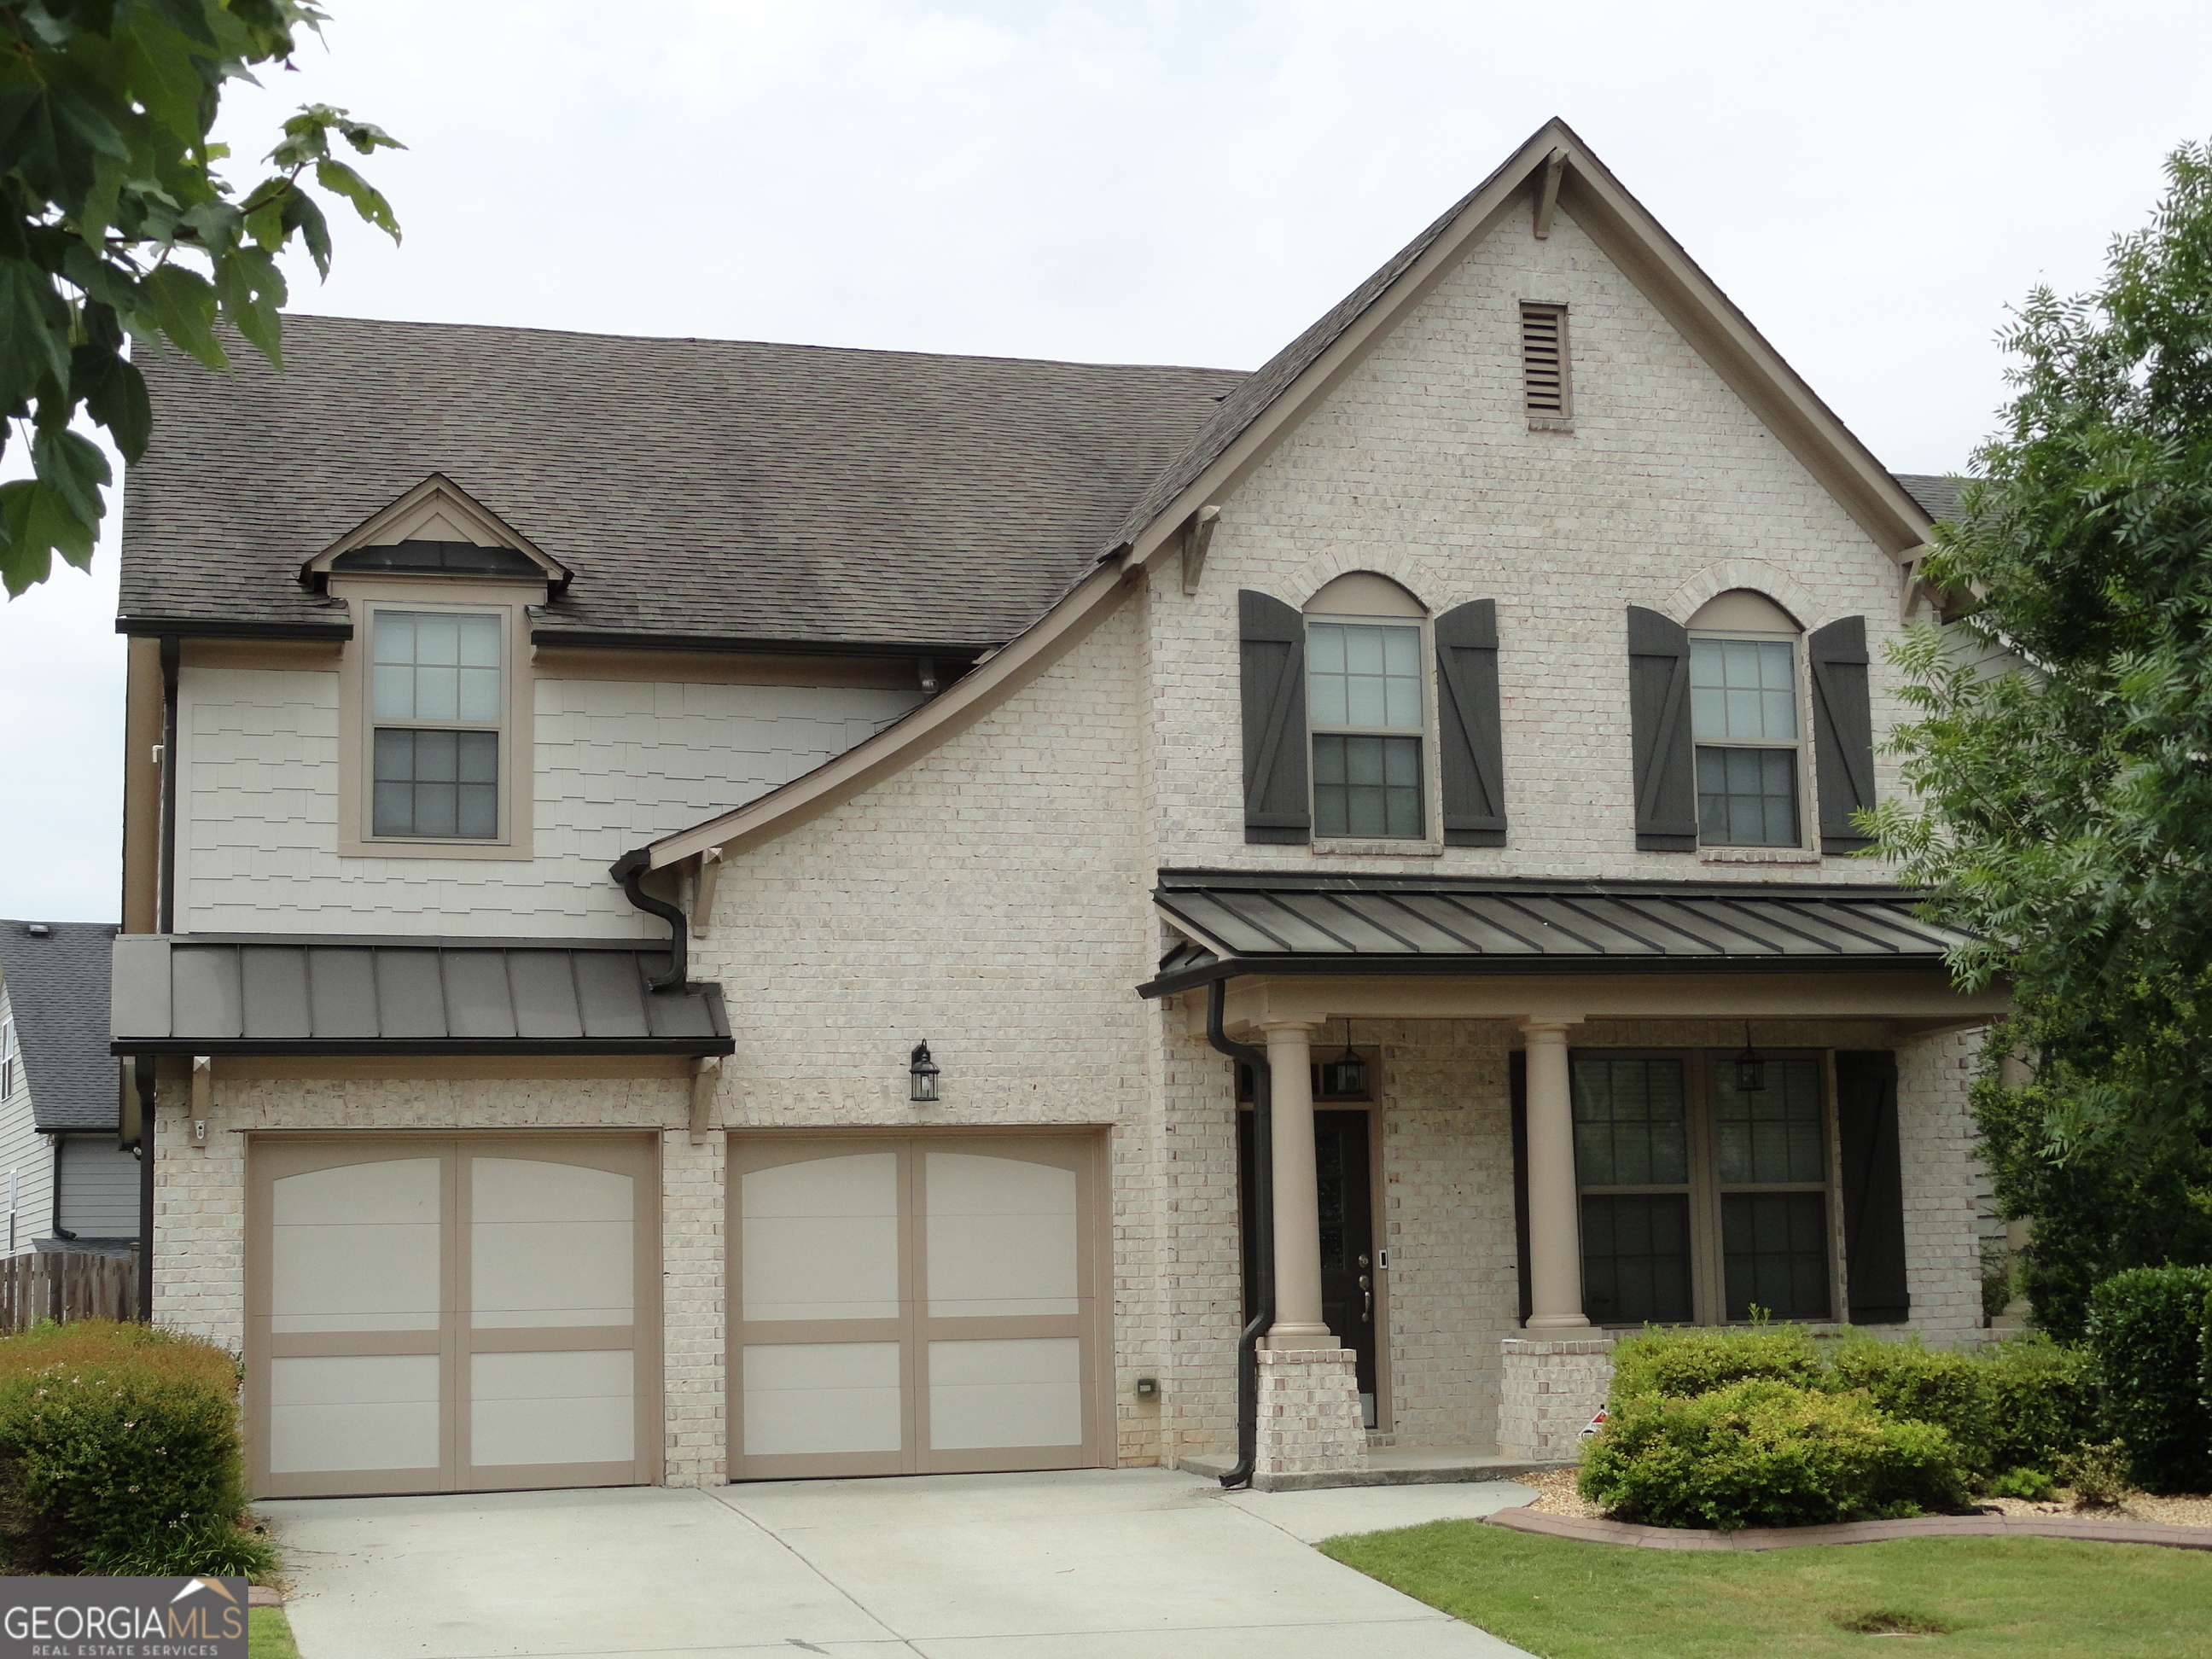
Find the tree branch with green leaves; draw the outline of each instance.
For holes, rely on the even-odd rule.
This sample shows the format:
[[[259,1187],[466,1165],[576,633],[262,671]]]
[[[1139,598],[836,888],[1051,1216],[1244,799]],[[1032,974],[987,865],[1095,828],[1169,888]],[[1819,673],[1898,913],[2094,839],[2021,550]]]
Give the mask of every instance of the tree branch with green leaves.
[[[324,13],[291,0],[0,0],[0,446],[27,444],[33,476],[0,485],[0,578],[11,599],[51,574],[52,556],[88,568],[112,475],[102,450],[77,429],[80,414],[106,432],[127,463],[143,454],[153,423],[146,388],[128,350],[171,346],[214,370],[228,369],[225,327],[281,368],[281,312],[288,295],[277,258],[296,240],[326,277],[332,254],[329,225],[311,185],[342,199],[396,241],[401,234],[388,202],[341,155],[401,147],[379,128],[326,105],[309,105],[289,119],[266,161],[271,171],[241,195],[216,170],[228,151],[209,139],[227,82],[254,81],[253,65],[288,64],[300,32],[319,30]]]
[[[2079,297],[2035,289],[2001,340],[2015,360],[2002,430],[1978,450],[1956,521],[1939,524],[1928,575],[1969,599],[1948,631],[1917,628],[1893,653],[1916,716],[1891,739],[1918,805],[1889,802],[1870,817],[1882,849],[1932,891],[1931,913],[1974,931],[1979,942],[1954,954],[1954,969],[1970,988],[2008,982],[2018,1013],[2000,1040],[2034,1057],[2034,1082],[2016,1099],[1984,1094],[1982,1114],[2008,1212],[2039,1218],[2036,1249],[2054,1273],[2065,1250],[2069,1304],[2104,1273],[2212,1247],[2212,146],[2188,144],[2167,158],[2168,188],[2148,227],[2114,240],[2102,285]],[[2130,1200],[2093,1170],[2160,1170],[2160,1217],[2122,1214]]]

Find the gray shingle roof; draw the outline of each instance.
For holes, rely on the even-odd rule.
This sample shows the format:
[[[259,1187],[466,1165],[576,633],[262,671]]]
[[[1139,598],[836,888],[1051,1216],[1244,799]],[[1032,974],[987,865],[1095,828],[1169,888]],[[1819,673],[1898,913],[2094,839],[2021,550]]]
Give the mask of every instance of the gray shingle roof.
[[[1966,480],[1955,476],[1895,474],[1896,480],[1932,519],[1954,519],[1957,515],[1959,490]]]
[[[120,611],[132,632],[200,617],[313,629],[343,618],[295,580],[298,565],[434,471],[442,472],[578,575],[538,623],[542,631],[831,644],[993,646],[1019,632],[1083,572],[1138,495],[1246,376],[1237,371],[1118,366],[292,315],[286,318],[284,374],[241,350],[234,376],[212,376],[168,351],[142,354],[156,418],[152,447],[128,477]]]
[[[29,935],[24,921],[0,920],[0,976],[4,976],[32,1098],[36,1128],[113,1130],[118,1124],[118,1064],[107,1051],[111,944],[118,929],[111,924],[51,922],[47,937]]]

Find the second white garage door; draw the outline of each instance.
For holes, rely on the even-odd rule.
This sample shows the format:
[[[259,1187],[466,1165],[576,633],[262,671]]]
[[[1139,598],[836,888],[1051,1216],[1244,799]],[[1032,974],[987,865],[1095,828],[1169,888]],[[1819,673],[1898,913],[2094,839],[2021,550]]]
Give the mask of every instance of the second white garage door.
[[[974,1136],[803,1139],[738,1137],[732,1152],[732,1478],[750,1479],[1090,1467],[1105,1462],[1098,1297],[1097,1137],[1066,1134]]]

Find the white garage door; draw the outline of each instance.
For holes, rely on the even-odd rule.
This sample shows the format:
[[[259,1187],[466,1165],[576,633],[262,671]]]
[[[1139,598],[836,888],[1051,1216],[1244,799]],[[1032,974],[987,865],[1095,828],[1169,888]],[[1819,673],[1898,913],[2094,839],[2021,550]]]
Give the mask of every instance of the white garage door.
[[[659,1425],[655,1171],[653,1144],[639,1139],[260,1139],[250,1150],[248,1411],[252,1486],[258,1496],[278,1497],[635,1484],[655,1479]]]
[[[732,1477],[735,1479],[1074,1468],[1105,1462],[1102,1407],[1095,1136],[1060,1135],[794,1140],[739,1137],[732,1145]]]

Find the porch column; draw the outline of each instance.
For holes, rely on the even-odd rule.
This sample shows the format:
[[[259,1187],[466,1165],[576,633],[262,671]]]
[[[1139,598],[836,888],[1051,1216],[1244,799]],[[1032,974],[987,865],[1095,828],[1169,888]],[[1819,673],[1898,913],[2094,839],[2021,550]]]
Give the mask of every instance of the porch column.
[[[1558,1330],[1589,1327],[1583,1310],[1579,1219],[1567,1030],[1581,1022],[1581,1016],[1537,1016],[1519,1021],[1524,1033],[1531,1309],[1526,1329]]]
[[[1322,1317],[1315,1136],[1311,1091],[1310,1039],[1317,1023],[1275,1021],[1264,1025],[1269,1063],[1273,1114],[1273,1187],[1276,1298],[1274,1320],[1267,1340],[1270,1349],[1337,1348],[1340,1346]]]

